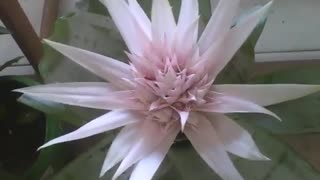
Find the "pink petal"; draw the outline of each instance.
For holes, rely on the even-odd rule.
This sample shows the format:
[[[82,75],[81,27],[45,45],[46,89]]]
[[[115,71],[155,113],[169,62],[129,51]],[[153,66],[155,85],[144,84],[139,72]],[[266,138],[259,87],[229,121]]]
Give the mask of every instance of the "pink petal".
[[[177,126],[176,128],[172,128],[170,132],[169,131],[165,138],[159,145],[153,152],[139,161],[135,167],[131,175],[130,180],[151,180],[154,175],[164,159],[175,139],[180,130]]]
[[[210,46],[218,40],[218,38],[223,37],[230,29],[233,24],[235,15],[236,15],[240,0],[220,0],[218,5],[210,19],[206,27],[199,40],[199,46],[200,52],[201,54],[207,50]]]
[[[141,27],[140,24],[145,23],[140,19],[136,19],[136,17],[137,13],[136,9],[134,10],[136,13],[132,13],[132,9],[130,10],[129,6],[125,0],[100,0],[107,8],[111,16],[119,31],[127,45],[130,52],[140,55],[142,55],[146,45],[149,39],[148,38],[148,34],[145,34],[144,29],[145,31],[148,25],[149,24],[145,24]],[[133,6],[131,1],[131,7]]]
[[[224,145],[227,151],[241,157],[252,160],[269,160],[267,157],[262,154],[256,145],[250,134],[243,128],[231,119],[226,116],[222,114],[207,113],[207,118],[209,119],[213,126],[220,140]]]
[[[120,61],[98,54],[89,51],[74,47],[55,42],[48,40],[44,40],[47,44],[67,57],[71,60],[85,68],[100,77],[114,84],[115,86],[123,88],[128,87],[128,83],[122,80],[122,78],[130,79],[132,78],[131,73],[130,66]]]
[[[139,110],[144,109],[143,105],[136,102],[132,100],[133,96],[133,91],[118,91],[112,86],[108,83],[103,83],[90,82],[86,83],[62,83],[43,85],[36,86],[19,89],[14,91],[23,93],[34,97],[39,98],[50,101],[60,103],[71,105],[86,107],[100,109],[114,110],[115,109],[134,109]]]
[[[191,117],[197,122],[195,129],[187,127],[184,132],[196,150],[202,158],[222,179],[231,180],[243,180],[243,179],[233,164],[224,148],[224,145],[220,141],[214,129],[210,123],[205,117],[198,114],[199,115]]]
[[[320,90],[320,85],[312,85],[290,84],[276,84],[264,85],[260,84],[252,85],[245,85],[228,84],[224,85],[215,85],[211,88],[215,91],[227,94],[232,96],[236,96],[246,100],[251,101],[262,106],[267,106],[299,98],[316,92]]]
[[[206,112],[225,113],[260,113],[267,114],[276,118],[279,120],[282,120],[277,115],[261,106],[254,103],[234,96],[230,96],[225,94],[213,93],[211,97],[211,103],[207,103],[195,109]]]
[[[118,178],[121,174],[134,164],[138,162],[140,160],[147,156],[154,151],[157,146],[163,141],[166,136],[167,133],[162,131],[162,130],[159,124],[155,122],[146,120],[143,124],[143,127],[141,128],[139,140],[136,142],[127,155],[123,160],[120,165],[113,177],[113,180]]]
[[[179,34],[176,35],[175,44],[175,48],[177,52],[180,55],[185,55],[185,57],[182,56],[181,58],[185,61],[187,60],[191,61],[193,60],[189,57],[188,56],[192,55],[193,49],[196,44],[196,39],[197,37],[199,20],[197,18],[193,23],[189,23],[189,24],[183,31],[179,31]],[[179,63],[184,65],[190,62],[181,62]]]
[[[181,7],[177,26],[179,34],[178,32],[177,36],[178,36],[183,32],[187,32],[188,30],[188,29],[193,22],[198,21],[199,16],[199,9],[198,0],[182,0],[181,3]],[[197,22],[195,26],[196,26],[195,30],[192,32],[191,36],[194,43],[196,42],[198,35],[198,22]]]
[[[229,62],[251,33],[257,25],[270,9],[272,2],[271,2],[251,14],[242,21],[240,22],[225,35],[227,36],[222,36],[218,35],[219,39],[217,43],[213,43],[203,55],[202,63],[206,68],[211,78],[215,78],[225,66]]]
[[[152,19],[152,26],[153,40],[157,39],[158,40],[164,40],[164,37],[170,43],[172,43],[176,29],[176,25],[175,21],[170,4],[168,0],[153,0],[152,7],[152,11],[151,15]]]
[[[137,143],[138,138],[138,134],[140,126],[140,122],[139,124],[128,125],[121,130],[117,136],[113,141],[109,149],[104,162],[102,168],[100,175],[100,177],[101,177],[109,170],[122,160],[129,152],[135,143]]]
[[[74,131],[68,134],[61,136],[50,141],[45,144],[38,149],[41,149],[56,144],[80,139],[92,136],[101,133],[126,125],[134,123],[136,123],[142,120],[143,116],[139,114],[130,111],[124,110],[116,110],[110,112],[91,121],[85,125]]]
[[[131,11],[131,12],[135,17],[138,23],[141,27],[142,29],[149,39],[151,39],[151,24],[150,20],[147,15],[146,15],[144,11],[138,3],[137,0],[128,0],[129,8]]]

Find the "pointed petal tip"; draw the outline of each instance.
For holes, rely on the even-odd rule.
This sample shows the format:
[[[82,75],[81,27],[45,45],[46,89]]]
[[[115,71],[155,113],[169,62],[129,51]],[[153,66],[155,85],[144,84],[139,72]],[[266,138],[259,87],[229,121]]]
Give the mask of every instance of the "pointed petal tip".
[[[180,116],[181,131],[183,132],[185,128],[187,122],[189,118],[189,113],[191,112],[183,111],[178,111],[178,112]]]
[[[45,44],[49,44],[47,45],[51,46],[58,43],[59,42],[52,41],[48,39],[44,39],[42,40]]]
[[[266,156],[263,156],[264,159],[261,160],[270,161],[272,160]]]
[[[254,155],[254,157],[251,157],[250,160],[259,161],[268,161],[272,160],[263,154],[262,154],[258,149]]]
[[[99,173],[99,178],[102,178],[105,174],[107,172],[105,172],[101,170],[100,175]]]
[[[281,122],[282,122],[282,120],[279,116],[274,113],[271,113],[273,114],[269,114],[271,115]]]
[[[269,12],[273,4],[273,0],[270,1],[258,10],[259,12],[257,13],[261,16],[266,16]]]
[[[19,88],[21,89],[16,89],[12,90],[12,92],[23,93],[24,93],[24,88]]]
[[[36,150],[39,151],[48,147],[52,145],[53,145],[50,141],[46,143],[41,146]]]

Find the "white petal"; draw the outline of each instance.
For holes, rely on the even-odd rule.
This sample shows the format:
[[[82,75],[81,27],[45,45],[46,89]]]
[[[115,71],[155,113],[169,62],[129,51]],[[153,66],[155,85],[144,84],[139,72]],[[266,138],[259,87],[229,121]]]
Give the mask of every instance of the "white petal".
[[[131,12],[135,17],[138,23],[141,27],[144,32],[148,37],[149,39],[153,38],[151,36],[151,24],[150,20],[147,15],[146,15],[144,11],[138,3],[137,0],[128,0],[129,7],[131,11]]]
[[[156,122],[146,120],[143,124],[143,127],[141,128],[139,136],[140,136],[139,140],[136,142],[127,155],[123,160],[120,165],[113,177],[113,179],[117,179],[121,174],[134,164],[148,155],[154,151],[157,146],[161,143],[166,136],[167,133],[163,131],[162,130],[159,124]]]
[[[187,32],[190,25],[194,22],[198,20],[199,16],[199,9],[198,0],[182,0],[181,2],[181,6],[178,23],[177,27],[178,29],[178,35],[183,32]],[[194,37],[192,38],[195,42],[196,41],[198,34],[198,23],[196,23],[196,28],[192,35]]]
[[[109,170],[118,163],[128,154],[130,150],[137,141],[138,137],[137,134],[138,134],[139,128],[140,123],[138,124],[128,125],[121,130],[117,136],[113,141],[109,149],[104,162],[102,168],[100,175],[100,177],[101,177]]]
[[[195,128],[186,127],[185,132],[184,132],[196,150],[202,158],[222,179],[229,180],[243,180],[243,179],[233,164],[224,148],[224,146],[217,137],[218,137],[214,129],[208,120],[202,116],[198,115],[192,117],[198,122]]]
[[[142,116],[136,113],[130,111],[124,110],[116,110],[108,113],[93,120],[76,130],[68,134],[61,136],[50,141],[45,144],[38,149],[40,149],[56,144],[80,139],[92,136],[101,133],[129,124],[136,123],[142,120]]]
[[[151,180],[154,175],[164,159],[175,139],[180,130],[179,129],[178,127],[171,130],[167,135],[163,141],[156,149],[156,150],[141,160],[137,164],[134,169],[131,175],[130,180]]]
[[[140,26],[143,22],[140,20],[136,19],[136,18],[135,14],[132,14],[128,4],[123,0],[100,0],[107,8],[113,20],[122,36],[128,47],[131,52],[139,55],[143,55],[142,54],[149,39],[147,33],[146,35],[143,29],[145,29],[147,25],[148,24],[144,24],[144,26]]]
[[[189,117],[189,113],[191,112],[183,111],[178,111],[180,117],[181,131],[184,131],[184,129]]]
[[[100,109],[114,110],[115,109],[144,109],[142,104],[139,104],[133,100],[133,91],[116,91],[114,87],[107,83],[89,83],[62,83],[43,85],[36,86],[19,89],[14,91],[19,92],[38,98],[49,101],[71,105],[93,108]]]
[[[316,92],[320,90],[320,85],[315,85],[293,84],[269,84],[271,85],[266,84],[246,85],[227,84],[225,85],[216,85],[212,87],[213,90],[219,92],[238,97],[251,101],[262,106],[267,106],[299,98]]]
[[[249,15],[242,21],[238,23],[235,27],[231,29],[225,37],[220,38],[216,45],[215,43],[204,53],[203,58],[206,60],[202,63],[207,66],[207,70],[210,74],[210,78],[215,78],[232,58],[248,37],[257,25],[270,9],[272,2],[271,2]]]
[[[152,27],[153,39],[162,40],[163,40],[165,37],[168,42],[168,43],[172,43],[176,29],[176,25],[174,17],[172,11],[172,9],[168,0],[153,0],[152,7]]]
[[[241,157],[252,160],[269,160],[267,157],[262,154],[256,145],[250,134],[243,128],[231,119],[226,116],[222,114],[218,114],[208,113],[207,116],[208,118],[211,122],[215,129],[220,140],[224,145],[227,151]]]
[[[237,97],[224,94],[217,93],[213,93],[211,97],[212,97],[212,102],[210,103],[205,104],[197,108],[196,109],[200,111],[208,112],[223,113],[260,113],[267,114],[276,118],[281,121],[281,118],[277,116],[277,115],[265,108],[252,102]]]
[[[175,38],[175,46],[177,53],[179,53],[181,55],[190,56],[190,52],[192,52],[192,50],[197,42],[196,40],[197,38],[199,20],[197,19],[192,23],[191,23],[182,31],[178,31]],[[185,60],[185,59],[190,61],[193,59],[191,58],[182,56],[183,61],[180,60],[182,63],[183,64],[187,63],[188,62],[184,62]]]
[[[98,54],[89,51],[74,47],[55,42],[48,40],[44,40],[47,44],[67,57],[71,60],[85,68],[100,77],[114,84],[116,86],[125,87],[129,84],[122,80],[122,78],[131,79],[131,71],[129,65],[117,60]]]
[[[199,46],[200,52],[201,54],[207,50],[214,42],[218,40],[218,38],[223,37],[230,29],[233,24],[235,15],[236,15],[240,0],[220,0],[218,5],[207,25],[199,40]]]

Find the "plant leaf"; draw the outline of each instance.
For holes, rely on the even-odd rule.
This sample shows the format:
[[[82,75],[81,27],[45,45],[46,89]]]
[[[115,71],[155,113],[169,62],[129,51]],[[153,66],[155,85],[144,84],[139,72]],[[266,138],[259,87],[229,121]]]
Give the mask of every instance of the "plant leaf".
[[[257,42],[263,30],[267,20],[267,17],[263,17],[258,25],[251,34],[246,41],[237,52],[229,63],[218,76],[216,82],[217,84],[240,83],[246,83],[248,80],[251,72],[250,71],[251,66],[255,63],[255,51],[254,49]],[[248,15],[242,15],[244,16],[240,18],[239,17],[238,22],[240,21]]]
[[[260,180],[279,180],[277,179],[286,180],[297,180],[306,179],[315,180],[320,178],[319,172],[299,155],[295,152],[288,146],[278,139],[278,137],[271,134],[266,130],[258,127],[251,122],[253,121],[245,121],[242,125],[248,129],[251,133],[255,141],[262,152],[273,161],[249,161],[238,158],[234,160],[240,172],[244,175],[245,179]]]
[[[78,180],[107,180],[111,179],[115,169],[111,171],[113,171],[113,173],[107,173],[103,178],[99,178],[100,171],[106,154],[106,149],[111,143],[114,137],[112,136],[106,136],[106,137],[89,150],[81,155],[76,159],[69,164],[52,178],[51,180],[69,180],[73,179]]]
[[[61,104],[43,100],[25,95],[23,95],[17,100],[20,102],[36,109],[45,113],[58,121],[63,121],[67,123],[71,124],[77,127],[80,126],[86,122],[82,121],[80,117],[75,113],[74,113],[66,106]]]
[[[242,125],[250,130],[258,146],[264,154],[273,161],[252,161],[243,159],[238,157],[232,156],[233,161],[245,180],[297,180],[306,179],[315,180],[320,178],[319,172],[312,167],[308,162],[303,159],[289,147],[277,139],[277,137],[272,135],[267,131],[256,126],[249,121],[245,121]],[[171,150],[168,155],[170,160],[180,175],[182,180],[204,179],[202,180],[220,179],[204,162],[193,148],[188,142],[183,142],[183,144],[176,144]]]
[[[33,108],[46,114],[46,115],[50,116],[51,119],[55,119],[54,118],[58,121],[63,121],[77,127],[80,126],[86,122],[82,121],[80,117],[75,113],[71,111],[68,107],[62,104],[52,102],[32,97],[26,95],[22,95],[18,100],[20,102]],[[24,84],[28,86],[39,85],[40,83],[30,78],[20,76],[16,76],[14,77],[10,77],[10,80],[11,79]]]
[[[20,59],[24,57],[22,56],[18,56],[20,57],[17,57],[11,60],[5,62],[4,64],[0,66],[0,71],[1,71],[10,66],[11,66],[16,63],[19,62]]]
[[[107,55],[118,59],[125,56],[124,55],[125,46],[110,18],[100,15],[91,13],[81,12],[81,13],[72,15],[58,19],[55,26],[54,33],[50,39],[50,40],[78,47],[98,53],[103,55]],[[46,82],[52,82],[83,81],[100,81],[102,80],[83,68],[64,57],[60,54],[47,46],[45,46],[45,54],[39,66],[41,74]]]
[[[64,145],[58,145],[53,147],[52,147],[41,151],[39,156],[38,156],[37,160],[27,172],[26,171],[25,177],[28,179],[44,179],[50,176],[55,172],[59,170],[70,158],[70,156]],[[58,122],[55,117],[53,117],[47,116],[46,121],[46,141],[48,141],[59,136],[63,134],[62,124],[59,120]]]
[[[319,108],[320,106],[320,92],[295,100],[286,102],[268,107],[272,111],[279,115],[283,121],[281,123],[277,122],[266,116],[250,115],[242,116],[245,118],[250,119],[259,119],[251,121],[258,125],[263,127],[274,133],[287,134],[315,133],[320,133],[320,120],[319,122],[320,114]],[[312,84],[320,84],[320,68],[316,67],[310,67],[301,69],[297,68],[289,70],[277,72],[269,73],[269,74],[257,77],[251,83],[275,84],[280,83]]]
[[[0,27],[0,35],[9,34],[11,33],[5,28],[6,27],[1,26]]]

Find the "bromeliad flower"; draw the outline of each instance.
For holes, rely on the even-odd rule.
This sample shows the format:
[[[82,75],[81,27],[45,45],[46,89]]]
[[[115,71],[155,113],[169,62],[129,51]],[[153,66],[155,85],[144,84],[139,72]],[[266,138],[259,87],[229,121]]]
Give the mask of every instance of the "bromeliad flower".
[[[108,83],[97,82],[65,83],[52,84],[32,87],[16,90],[30,96],[65,104],[108,110],[112,110],[102,116],[95,119],[75,131],[52,140],[40,148],[55,144],[84,138],[124,126],[113,142],[108,152],[101,172],[101,176],[115,165],[121,163],[113,178],[115,179],[130,167],[135,165],[130,180],[150,180],[153,176],[169,150],[179,132],[184,133],[205,162],[221,177],[228,180],[236,180],[243,179],[229,158],[228,153],[252,160],[267,160],[268,158],[261,154],[250,135],[246,130],[223,114],[228,113],[264,113],[280,119],[278,116],[263,107],[304,96],[318,91],[320,87],[315,85],[299,85],[295,84],[277,85],[219,85],[213,84],[217,76],[244,42],[270,7],[271,2],[257,10],[240,23],[233,26],[233,20],[239,4],[239,0],[221,0],[199,39],[198,36],[198,24],[199,16],[197,0],[182,0],[180,15],[176,23],[168,0],[153,0],[151,22],[136,0],[103,0],[102,2],[107,8],[128,47],[129,64],[85,50],[46,40],[45,42],[64,55],[85,68],[108,81]]]

